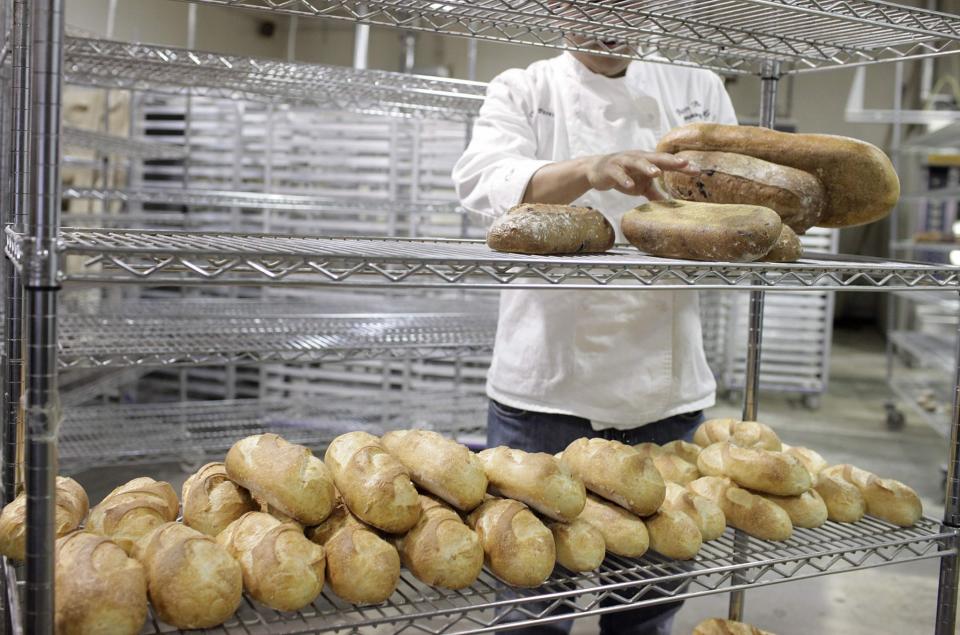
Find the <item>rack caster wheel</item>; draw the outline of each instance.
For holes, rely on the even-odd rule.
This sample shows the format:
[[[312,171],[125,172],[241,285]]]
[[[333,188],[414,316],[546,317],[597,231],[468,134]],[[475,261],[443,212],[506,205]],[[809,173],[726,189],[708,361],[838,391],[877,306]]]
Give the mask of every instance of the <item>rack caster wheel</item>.
[[[819,395],[806,394],[802,396],[801,400],[803,407],[809,410],[819,410],[821,405],[821,399]]]
[[[898,431],[903,429],[905,425],[905,415],[892,404],[885,404],[886,416],[886,428],[893,431]]]

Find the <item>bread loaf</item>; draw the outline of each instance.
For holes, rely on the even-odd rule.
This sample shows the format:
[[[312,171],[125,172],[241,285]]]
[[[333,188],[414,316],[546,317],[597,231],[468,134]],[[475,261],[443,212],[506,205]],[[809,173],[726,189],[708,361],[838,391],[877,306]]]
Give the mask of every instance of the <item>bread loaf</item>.
[[[817,178],[807,172],[742,154],[726,152],[683,151],[676,154],[701,169],[697,176],[679,172],[664,172],[663,179],[665,187],[671,196],[685,200],[715,203],[759,205],[771,208],[778,213],[783,223],[798,233],[803,233],[817,223],[823,209],[825,196],[824,187]]]
[[[919,497],[913,489],[896,480],[880,478],[874,474],[847,464],[828,467],[820,473],[829,476],[838,476],[857,486],[866,501],[866,513],[891,523],[904,527],[913,526],[922,516],[922,504]]]
[[[692,635],[774,635],[774,634],[760,629],[749,624],[730,620],[716,618],[712,618],[703,621],[695,627]]]
[[[621,230],[628,241],[643,252],[659,257],[724,262],[748,262],[760,259],[770,251],[780,236],[782,224],[778,215],[770,208],[747,205],[728,205],[670,200],[645,203],[627,212],[621,219]]]
[[[232,522],[244,514],[258,509],[258,505],[247,491],[229,479],[223,463],[216,462],[206,464],[184,482],[182,489],[183,523],[188,526],[210,536],[216,536]]]
[[[678,456],[692,465],[696,466],[697,458],[702,449],[699,445],[683,440],[674,440],[661,446],[664,452]]]
[[[468,515],[467,522],[477,533],[484,551],[486,564],[495,576],[508,584],[518,587],[535,587],[545,582],[554,568],[556,553],[553,534],[524,504],[514,500],[489,497],[476,509]]]
[[[543,453],[530,453],[502,446],[481,451],[478,455],[484,467],[493,494],[518,500],[552,519],[569,522],[576,518],[583,509],[585,494],[584,483],[565,465],[549,454]]]
[[[705,476],[687,485],[693,493],[707,498],[719,505],[724,514],[727,524],[760,539],[769,540],[788,540],[792,534],[792,524],[786,511],[772,502],[736,486],[729,478],[721,477]]]
[[[617,555],[628,557],[640,557],[649,549],[649,535],[643,521],[635,515],[613,503],[595,496],[588,494],[585,506],[580,518],[590,524],[601,533],[604,539],[606,550]]]
[[[841,476],[834,474],[827,474],[822,471],[815,478],[815,488],[826,504],[829,521],[852,523],[862,519],[866,512],[866,502],[858,487]]]
[[[764,498],[776,504],[787,512],[794,527],[807,528],[817,528],[824,524],[828,518],[828,512],[825,502],[815,489],[811,489],[797,496],[778,496],[767,494],[761,494]]]
[[[553,535],[556,548],[556,562],[572,572],[586,572],[595,570],[600,566],[605,556],[606,545],[602,533],[582,518],[578,518],[569,523],[554,521],[547,524]]]
[[[666,496],[660,511],[665,510],[684,513],[695,523],[701,535],[703,541],[709,541],[720,537],[726,529],[726,520],[719,505],[707,498],[693,493],[682,486],[675,483],[667,483]]]
[[[399,430],[386,433],[381,440],[383,446],[409,470],[413,483],[462,511],[470,511],[482,502],[488,486],[487,478],[480,459],[465,446],[432,431],[426,430]]]
[[[147,586],[145,572],[141,564],[131,558],[119,547],[107,538],[82,531],[76,531],[57,540],[55,550],[55,632],[59,635],[136,635],[141,632],[147,616]]]
[[[244,589],[256,600],[271,608],[281,611],[296,611],[310,604],[322,592],[325,570],[325,554],[323,548],[307,539],[298,525],[283,523],[267,513],[254,511],[247,513],[230,523],[216,538],[217,543],[223,547],[238,561],[242,569]]]
[[[801,461],[812,477],[816,477],[822,470],[828,467],[828,463],[820,454],[813,450],[805,447],[797,446],[789,446],[783,443],[782,451],[796,458]]]
[[[327,448],[324,459],[333,477],[337,488],[350,511],[364,522],[389,533],[403,533],[415,526],[420,514],[419,496],[405,467],[384,449],[378,438],[366,432],[354,431],[336,437]]]
[[[87,514],[89,505],[87,495],[83,488],[72,478],[57,476],[55,487],[56,500],[55,517],[55,536],[59,538],[68,534],[78,528]],[[21,493],[0,512],[0,554],[18,561],[25,561],[26,537],[26,493]]]
[[[783,225],[781,232],[777,240],[773,246],[761,260],[767,262],[794,262],[799,260],[804,255],[804,248],[797,234],[787,225]]]
[[[641,455],[651,460],[665,482],[673,482],[683,485],[700,477],[697,467],[676,455],[665,452],[659,445],[652,443],[642,443],[634,446]]]
[[[150,601],[155,613],[161,620],[181,629],[211,628],[222,623],[232,616],[242,601],[243,579],[240,565],[212,538],[179,523],[169,522],[155,528],[135,545],[134,556],[145,568]]]
[[[456,512],[443,503],[429,497],[420,495],[421,514],[418,523],[405,535],[394,540],[403,564],[421,581],[431,586],[449,589],[460,589],[470,586],[477,578],[482,570],[484,555],[478,535],[464,523]]]
[[[253,499],[256,508],[252,511],[260,511],[268,514],[282,523],[294,524],[302,530],[305,530],[305,526],[294,518],[288,515],[274,507],[261,498],[255,495],[251,495]]]
[[[179,504],[175,493],[170,484],[147,477],[134,479],[110,492],[102,501],[91,510],[86,527],[89,531],[110,538],[128,553],[132,554],[135,543],[158,527],[177,518]]]
[[[673,129],[660,139],[657,151],[674,153],[688,150],[728,152],[747,155],[810,173],[824,185],[825,205],[817,224],[826,227],[843,227],[868,223],[886,217],[899,199],[900,189],[899,180],[888,157],[876,147],[868,143],[846,137],[818,134],[798,134],[781,132],[765,128],[707,123],[696,123]]]
[[[644,521],[649,537],[650,548],[655,551],[667,557],[679,560],[687,560],[693,558],[699,551],[702,544],[702,536],[694,520],[682,512],[661,508],[658,512]]]
[[[809,473],[800,461],[794,457],[783,453],[754,448],[743,448],[728,442],[720,442],[707,447],[703,450],[698,458],[698,468],[702,474],[710,476],[727,476],[740,486],[761,492],[783,496],[798,496],[812,487],[812,480]]]
[[[598,211],[588,207],[577,207],[562,205],[525,203],[514,207],[494,221],[488,232],[487,243],[490,248],[498,251],[528,254],[562,254],[603,252],[611,248],[615,241],[614,229],[608,220]]]
[[[277,435],[268,433],[246,437],[233,445],[226,456],[225,468],[230,479],[245,488],[272,507],[306,525],[316,525],[323,521],[331,511],[335,502],[335,491],[332,478],[323,462],[306,447],[289,443]]]
[[[383,539],[372,529],[358,520],[341,501],[324,522],[308,531],[308,538],[324,547],[326,555],[326,575],[329,586],[337,596],[354,604],[376,604],[387,600],[395,590],[400,576],[400,558],[395,547]]]
[[[697,428],[694,434],[694,442],[703,448],[721,441],[728,441],[741,447],[758,448],[774,451],[780,451],[782,446],[780,439],[772,429],[764,424],[752,421],[741,421],[733,419],[715,419],[706,421]]]
[[[651,460],[643,457],[632,447],[615,441],[598,438],[582,438],[574,441],[563,452],[561,462],[583,481],[588,490],[618,504],[637,515],[646,516],[656,512],[664,498],[665,486],[663,479]]]

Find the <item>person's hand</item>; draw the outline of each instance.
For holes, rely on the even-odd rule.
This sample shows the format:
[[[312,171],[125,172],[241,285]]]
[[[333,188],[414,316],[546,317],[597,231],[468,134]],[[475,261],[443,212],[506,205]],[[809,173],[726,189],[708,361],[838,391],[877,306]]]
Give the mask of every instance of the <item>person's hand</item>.
[[[643,196],[651,200],[660,200],[664,197],[655,184],[656,179],[665,171],[676,171],[692,175],[699,175],[699,169],[684,159],[668,153],[663,153],[636,151],[626,151],[592,157],[588,158],[586,175],[592,189],[603,191],[613,189],[628,195]]]

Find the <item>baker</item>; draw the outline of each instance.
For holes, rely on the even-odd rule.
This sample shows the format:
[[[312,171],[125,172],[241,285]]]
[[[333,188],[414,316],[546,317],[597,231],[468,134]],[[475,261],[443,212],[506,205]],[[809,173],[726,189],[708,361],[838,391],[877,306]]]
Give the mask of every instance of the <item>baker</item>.
[[[703,351],[698,299],[696,291],[603,291],[591,293],[562,290],[503,290],[494,353],[487,381],[489,402],[487,437],[488,447],[504,445],[529,451],[560,452],[577,437],[600,436],[630,444],[648,442],[663,443],[690,435],[703,418],[702,410],[714,404],[716,386]],[[664,172],[698,173],[697,167],[673,155],[654,151],[660,138],[672,127],[699,121],[735,124],[737,119],[720,77],[706,70],[637,61],[582,52],[565,52],[557,57],[501,73],[490,84],[469,145],[451,175],[464,208],[495,217],[521,202],[583,205],[602,210],[619,233],[621,215],[646,199],[662,198],[654,180]],[[601,616],[600,629],[606,635],[668,634],[679,602]],[[540,634],[569,633],[570,621],[514,631]]]

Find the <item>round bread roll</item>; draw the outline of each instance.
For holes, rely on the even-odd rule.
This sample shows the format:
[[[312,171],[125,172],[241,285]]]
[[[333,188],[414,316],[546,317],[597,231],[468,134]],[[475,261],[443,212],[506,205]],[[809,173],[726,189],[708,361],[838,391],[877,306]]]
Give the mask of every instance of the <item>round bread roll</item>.
[[[765,540],[780,541],[789,539],[792,534],[792,523],[787,512],[774,503],[737,486],[729,478],[721,477],[705,476],[689,484],[688,488],[693,493],[707,498],[719,505],[724,514],[727,524],[743,531],[754,537]]]
[[[545,582],[553,570],[556,558],[556,550],[552,532],[523,504],[514,500],[489,497],[480,506],[468,515],[467,522],[477,533],[484,551],[486,563],[494,575],[508,584],[518,587],[535,587]]]
[[[741,447],[756,448],[774,451],[780,451],[782,446],[780,439],[770,427],[758,422],[750,421],[741,421],[733,419],[715,419],[706,421],[697,428],[694,434],[694,442],[702,448],[723,441],[728,441]]]
[[[753,448],[743,448],[728,442],[721,442],[710,445],[702,451],[698,458],[698,468],[705,476],[727,476],[740,486],[760,492],[782,496],[798,496],[812,487],[812,481],[809,473],[800,461],[794,457],[783,453]]]
[[[308,531],[308,538],[324,547],[326,554],[326,575],[329,586],[337,596],[354,604],[377,604],[385,601],[393,594],[399,580],[401,563],[399,555],[395,547],[383,539],[372,529],[358,520],[341,501],[324,522]]]
[[[661,508],[658,512],[644,521],[649,535],[650,548],[655,551],[669,558],[680,560],[688,560],[696,556],[702,545],[702,536],[695,522],[683,512]]]
[[[655,513],[663,501],[665,493],[665,485],[662,477],[651,460],[643,457],[632,447],[615,441],[598,438],[580,438],[571,443],[563,452],[561,462],[582,480],[588,490],[620,505],[635,514],[645,516]]]
[[[246,513],[257,510],[258,506],[249,493],[228,478],[224,464],[219,462],[206,464],[184,482],[182,489],[183,523],[207,535],[215,537],[231,523]]]
[[[586,494],[584,483],[571,472],[570,468],[547,453],[529,453],[504,446],[482,450],[478,455],[486,473],[491,492],[497,495],[518,500],[551,519],[569,522],[576,518],[583,509]]]
[[[525,203],[513,207],[505,214],[496,219],[488,231],[487,243],[490,248],[498,251],[529,254],[563,254],[604,252],[614,246],[615,234],[613,226],[600,212],[591,208],[548,204]]]
[[[397,430],[385,434],[381,439],[382,445],[410,471],[412,481],[418,486],[462,511],[470,511],[482,503],[488,484],[482,461],[465,446],[430,430]]]
[[[629,211],[621,219],[621,229],[627,240],[641,251],[657,257],[724,262],[748,262],[760,259],[770,251],[780,236],[782,224],[778,215],[769,208],[752,205],[727,205],[672,200],[668,201],[651,201]]]
[[[179,505],[175,492],[169,483],[155,480],[147,476],[134,479],[110,492],[102,501],[91,510],[86,527],[88,531],[110,538],[128,553],[132,554],[135,543],[159,526],[175,520],[177,516]]]
[[[820,472],[828,466],[827,461],[817,452],[809,448],[798,446],[790,446],[786,444],[782,444],[782,451],[800,460],[804,465],[812,477],[816,477]]]
[[[700,477],[697,467],[676,455],[664,451],[659,445],[652,443],[641,443],[633,447],[643,456],[652,460],[656,468],[665,482],[672,482],[684,485]]]
[[[866,502],[858,487],[838,475],[825,474],[822,470],[816,478],[814,487],[823,499],[827,508],[829,521],[852,523],[861,520],[866,513]]]
[[[604,540],[607,551],[625,557],[640,557],[649,549],[649,535],[643,520],[621,507],[601,498],[588,494],[585,506],[580,518],[591,525],[600,532]]]
[[[323,521],[331,512],[335,503],[335,490],[332,477],[322,461],[306,447],[290,443],[275,434],[268,433],[246,437],[235,443],[228,452],[225,461],[225,469],[231,480],[245,488],[252,494],[286,515],[305,525],[316,525]]]
[[[586,572],[596,570],[602,563],[605,556],[606,545],[602,533],[581,517],[567,523],[554,521],[547,524],[554,537],[557,563],[572,572]]]
[[[475,582],[482,569],[484,554],[478,535],[466,525],[455,511],[443,503],[427,496],[420,495],[421,515],[416,525],[406,535],[396,539],[395,543],[403,564],[421,581],[431,586],[454,590],[468,587]]]
[[[59,538],[68,534],[78,528],[86,516],[89,506],[87,494],[79,483],[68,477],[57,476],[55,487],[56,500],[55,517],[55,536]],[[0,512],[0,554],[18,561],[25,561],[26,537],[26,492],[20,494]]]
[[[130,557],[118,546],[107,538],[82,531],[76,531],[57,540],[55,550],[55,630],[58,635],[136,635],[142,631],[147,615],[147,588],[146,575],[142,565]]]
[[[761,260],[767,262],[794,262],[799,260],[803,256],[804,250],[802,243],[796,233],[788,225],[783,225],[780,235],[774,245]]]
[[[857,486],[866,501],[866,513],[899,526],[908,527],[916,524],[922,514],[922,503],[916,491],[897,480],[880,478],[874,474],[847,464],[842,464],[827,468],[820,473],[829,476],[838,476]]]
[[[709,541],[720,537],[726,529],[726,519],[719,505],[704,497],[695,494],[684,487],[675,483],[667,483],[666,497],[660,511],[666,510],[684,513],[693,520],[700,532],[703,541]]]
[[[254,511],[245,514],[228,525],[216,538],[217,543],[226,549],[240,564],[243,576],[244,588],[254,599],[271,608],[281,611],[296,611],[310,604],[322,592],[325,570],[325,549],[305,538],[301,526],[283,523],[267,513]]]
[[[136,544],[133,555],[145,568],[150,601],[155,613],[161,620],[181,629],[212,628],[229,619],[238,608],[242,600],[243,582],[241,567],[225,549],[216,543],[214,539],[179,523],[169,522],[157,527]]]
[[[664,452],[678,456],[689,463],[695,466],[700,452],[702,449],[699,445],[683,440],[674,440],[661,446]]]
[[[797,496],[778,496],[767,494],[760,494],[766,499],[776,504],[787,512],[794,527],[807,528],[816,528],[821,526],[828,520],[828,511],[824,500],[815,489],[811,489]]]
[[[410,479],[410,475],[406,468],[384,448],[377,437],[362,431],[354,431],[336,437],[327,448],[324,460],[333,476],[337,488],[350,511],[364,522],[389,533],[406,533],[416,524],[420,514],[419,495]]]
[[[695,627],[692,635],[774,635],[773,633],[762,630],[749,624],[735,621],[717,618],[712,618],[703,621]]]

